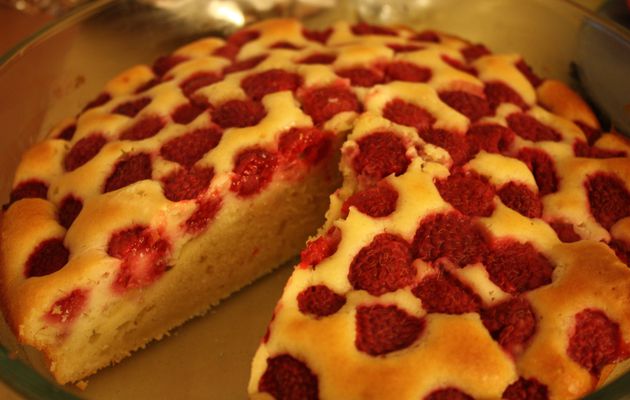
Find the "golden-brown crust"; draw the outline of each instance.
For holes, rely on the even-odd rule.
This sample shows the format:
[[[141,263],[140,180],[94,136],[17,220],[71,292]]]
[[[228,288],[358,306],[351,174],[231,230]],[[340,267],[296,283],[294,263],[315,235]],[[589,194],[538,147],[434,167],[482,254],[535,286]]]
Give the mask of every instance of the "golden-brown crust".
[[[582,98],[565,84],[559,81],[550,79],[544,81],[537,89],[538,100],[543,106],[552,112],[570,121],[579,121],[592,128],[599,129],[600,127],[598,120],[589,106]]]

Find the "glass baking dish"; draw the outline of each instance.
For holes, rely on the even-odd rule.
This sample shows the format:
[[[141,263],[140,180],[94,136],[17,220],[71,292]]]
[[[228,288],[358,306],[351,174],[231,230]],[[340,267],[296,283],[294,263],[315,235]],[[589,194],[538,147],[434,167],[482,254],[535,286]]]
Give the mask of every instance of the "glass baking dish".
[[[209,35],[225,35],[247,23],[275,16],[296,16],[311,28],[323,27],[339,19],[380,23],[403,23],[418,29],[435,29],[449,32],[486,45],[496,52],[521,53],[539,75],[563,80],[585,95],[606,125],[630,134],[630,79],[630,33],[569,1],[529,0],[495,0],[477,1],[441,0],[357,0],[353,1],[281,0],[156,0],[151,2],[98,1],[84,5],[61,20],[50,25],[0,58],[0,123],[4,131],[0,138],[0,195],[3,203],[8,197],[13,173],[22,151],[41,137],[60,119],[78,113],[84,104],[98,94],[104,83],[117,73],[137,63],[147,63],[194,39]],[[21,394],[33,399],[116,399],[197,398],[234,399],[245,398],[249,364],[291,268],[288,264],[233,296],[208,313],[173,331],[171,336],[150,345],[114,367],[107,368],[90,378],[87,388],[82,391],[72,386],[59,387],[50,380],[35,352],[17,344],[5,325],[0,323],[0,378]],[[630,397],[630,375],[624,375],[588,398],[593,399],[620,399]]]

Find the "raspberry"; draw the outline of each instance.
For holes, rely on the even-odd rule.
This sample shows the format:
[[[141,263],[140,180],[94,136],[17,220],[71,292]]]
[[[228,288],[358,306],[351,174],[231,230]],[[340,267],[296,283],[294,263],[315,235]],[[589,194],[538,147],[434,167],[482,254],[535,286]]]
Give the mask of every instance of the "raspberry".
[[[543,124],[533,117],[523,113],[515,113],[509,115],[507,118],[508,125],[514,132],[523,138],[534,142],[541,141],[559,141],[563,138],[556,130]]]
[[[197,105],[198,104],[185,103],[176,108],[173,112],[171,116],[172,120],[176,123],[185,125],[191,122],[205,110]]]
[[[395,123],[416,128],[420,132],[428,131],[436,120],[428,111],[414,104],[398,99],[393,99],[387,103],[383,109],[383,116]]]
[[[458,133],[440,129],[430,129],[425,131],[419,131],[419,136],[425,141],[434,145],[441,147],[447,151],[451,157],[454,165],[461,165],[468,161],[474,154],[474,148],[471,148],[464,135]]]
[[[354,207],[359,211],[374,218],[387,217],[395,211],[398,198],[398,192],[389,184],[380,182],[375,186],[371,187],[356,193],[351,196],[343,203],[342,210],[342,215],[347,216],[349,211],[349,207]]]
[[[223,69],[223,73],[226,74],[231,73],[238,72],[251,69],[255,67],[268,57],[266,55],[259,55],[235,62]]]
[[[630,267],[630,243],[626,241],[613,239],[608,245],[613,249],[620,260],[628,266]]]
[[[423,279],[412,291],[415,296],[421,299],[423,308],[430,313],[459,314],[478,311],[480,306],[481,300],[471,289],[463,284],[446,272],[442,272],[429,276]]]
[[[309,127],[310,128],[292,128],[280,136],[278,147],[280,154],[289,162],[297,160],[303,160],[309,164],[314,165],[325,158],[331,153],[334,136],[332,133]]]
[[[187,60],[187,57],[182,56],[178,55],[169,55],[163,56],[158,58],[154,63],[152,68],[155,74],[159,77],[161,77],[166,74],[166,73],[177,65]]]
[[[573,147],[574,153],[576,157],[597,158],[605,158],[626,157],[626,152],[621,150],[614,150],[602,149],[595,147],[591,147],[585,142],[581,140],[575,140]]]
[[[613,174],[598,173],[588,177],[585,183],[585,187],[587,191],[591,212],[598,223],[609,230],[615,222],[630,215],[630,194],[623,181],[617,176]]]
[[[385,69],[385,73],[388,81],[396,81],[421,82],[426,82],[430,80],[432,76],[432,72],[429,68],[421,67],[409,62],[397,61],[388,64]]]
[[[141,98],[122,103],[115,107],[112,111],[112,113],[118,114],[133,118],[134,117],[151,102],[151,99],[147,97],[143,97]]]
[[[202,158],[207,152],[216,147],[221,139],[221,130],[215,126],[209,126],[211,127],[201,128],[172,139],[163,145],[160,150],[160,155],[165,159],[176,162],[184,166],[189,168]]]
[[[252,148],[241,152],[236,158],[230,190],[243,197],[255,194],[264,188],[270,182],[277,164],[277,155],[262,148]]]
[[[482,261],[488,250],[488,246],[485,233],[480,226],[474,223],[472,219],[455,212],[444,214],[433,214],[425,217],[421,222],[415,234],[413,244],[414,256],[428,262],[436,261],[440,258],[445,257],[460,267]]]
[[[336,252],[338,245],[341,240],[341,231],[337,228],[333,226],[323,235],[308,242],[306,248],[301,252],[300,257],[301,258],[300,265],[301,267],[316,266],[322,261]]]
[[[429,30],[425,30],[425,31],[419,33],[415,35],[411,38],[411,40],[422,41],[428,42],[439,43],[441,40],[438,34],[434,32]]]
[[[357,67],[355,68],[350,68],[336,71],[336,74],[341,77],[349,79],[353,86],[367,87],[371,87],[377,84],[382,83],[384,78],[382,72],[377,70],[368,68]]]
[[[168,269],[167,258],[170,254],[171,248],[167,240],[161,237],[159,233],[145,226],[133,226],[113,234],[108,243],[107,254],[122,261],[120,267],[113,283],[113,288],[118,292],[123,292],[129,289],[145,287],[160,277]]]
[[[64,158],[64,168],[68,171],[72,171],[85,164],[95,156],[107,142],[104,136],[100,133],[96,133],[78,140]]]
[[[268,48],[273,49],[280,49],[295,50],[299,50],[302,48],[300,47],[287,41],[281,41],[275,43]]]
[[[141,180],[150,179],[152,172],[151,159],[149,155],[144,153],[140,153],[138,154],[124,157],[117,162],[111,175],[107,178],[103,192],[105,193],[110,192],[129,185]]]
[[[535,74],[531,68],[525,61],[521,59],[516,64],[517,69],[523,74],[530,83],[530,84],[536,88],[542,84],[542,79]]]
[[[27,198],[36,198],[47,199],[48,185],[41,181],[35,179],[31,179],[20,183],[11,191],[9,205],[19,200]]]
[[[215,56],[222,57],[232,61],[235,59],[238,54],[240,50],[240,47],[233,45],[229,44],[227,44],[218,48],[214,50],[212,54]]]
[[[549,396],[547,386],[537,381],[535,378],[527,379],[520,377],[517,381],[509,385],[502,394],[502,399],[509,400],[548,400]]]
[[[542,150],[536,149],[525,148],[518,153],[517,158],[524,162],[532,172],[538,187],[539,194],[543,196],[557,191],[558,183],[554,162],[548,154]]]
[[[308,56],[300,61],[301,64],[322,64],[326,65],[331,64],[336,60],[337,56],[334,54],[319,53],[315,53]]]
[[[381,131],[362,137],[357,141],[360,151],[352,161],[353,167],[357,174],[362,175],[371,179],[378,180],[391,174],[400,175],[405,172],[410,162],[406,155],[406,148],[399,136],[392,132],[386,131]]]
[[[247,95],[253,99],[258,100],[262,99],[265,95],[281,91],[295,91],[302,83],[302,77],[297,74],[287,72],[281,69],[271,69],[266,71],[250,75],[245,78],[241,81],[241,86]]]
[[[590,127],[590,126],[580,121],[573,121],[582,131],[585,135],[589,144],[593,144],[596,141],[601,137],[602,133],[599,129]]]
[[[355,345],[358,350],[373,356],[382,355],[406,348],[416,341],[424,329],[425,325],[424,319],[418,318],[408,314],[407,312],[393,305],[388,306],[378,305],[362,306],[357,307],[356,316],[356,330]]]
[[[180,169],[170,174],[162,179],[164,194],[166,198],[174,202],[193,199],[197,197],[207,189],[214,175],[213,168],[198,168],[194,167],[190,169]]]
[[[507,85],[502,82],[495,81],[486,83],[484,90],[488,102],[491,109],[494,110],[502,103],[511,103],[516,105],[523,109],[529,108],[520,95]]]
[[[497,341],[502,347],[512,355],[516,355],[522,352],[527,341],[531,338],[535,331],[536,327],[536,318],[530,305],[527,300],[521,297],[515,297],[486,309],[482,309],[480,313],[481,320],[493,339]]]
[[[139,94],[144,92],[152,88],[157,85],[161,82],[158,78],[153,78],[148,81],[144,83],[137,87],[134,93]]]
[[[122,132],[120,136],[120,140],[140,140],[152,137],[156,135],[164,126],[166,123],[161,117],[157,116],[148,116],[138,121],[128,129]]]
[[[428,395],[424,397],[424,400],[474,400],[474,398],[456,388],[449,387],[449,388],[435,390]]]
[[[69,251],[64,245],[62,239],[48,239],[37,245],[27,260],[25,267],[25,277],[37,277],[51,274],[62,268],[68,261],[69,255]]]
[[[473,122],[485,116],[491,115],[491,111],[487,102],[483,97],[477,96],[461,90],[455,90],[451,91],[443,91],[439,93],[440,99],[445,103],[467,117]]]
[[[551,279],[554,267],[547,258],[541,254],[529,243],[522,244],[511,239],[505,239],[494,244],[492,251],[488,254],[484,263],[490,279],[504,291],[513,294],[521,293],[551,283]]]
[[[540,218],[542,214],[542,204],[538,195],[531,191],[528,186],[519,183],[509,182],[501,187],[497,192],[497,194],[503,203],[508,207],[529,218]]]
[[[475,76],[478,74],[474,67],[465,64],[456,59],[450,57],[445,55],[441,56],[441,58],[443,61],[452,67],[468,74],[475,75]]]
[[[425,47],[419,45],[411,44],[401,44],[394,43],[386,45],[395,52],[398,53],[411,52],[421,50],[425,48]]]
[[[209,72],[199,72],[194,74],[181,83],[180,87],[185,96],[188,97],[192,96],[194,92],[203,87],[205,87],[217,82],[221,79],[221,76],[215,73]]]
[[[461,50],[462,54],[468,63],[470,63],[483,56],[491,54],[491,52],[485,45],[481,44],[473,44]]]
[[[356,35],[377,35],[398,36],[397,32],[392,29],[386,27],[374,25],[369,24],[361,22],[361,23],[356,24],[351,27],[352,32]]]
[[[376,236],[371,243],[360,250],[355,256],[351,263],[348,275],[349,282],[357,290],[365,290],[376,297],[388,292],[392,292],[410,285],[413,281],[416,274],[415,268],[412,264],[412,256],[409,244],[402,238],[393,234],[384,233]]]
[[[301,99],[304,112],[312,117],[314,124],[319,124],[328,120],[340,112],[351,111],[360,112],[360,103],[353,92],[346,88],[338,86],[329,86],[310,90],[305,92]]]
[[[197,210],[185,221],[184,228],[188,233],[197,234],[203,231],[214,218],[220,209],[222,202],[220,198],[212,198],[198,202]]]
[[[326,30],[320,31],[311,30],[303,28],[302,32],[303,36],[309,40],[318,42],[322,44],[325,44],[332,33],[332,28],[327,28]]]
[[[259,382],[258,391],[269,393],[275,400],[316,400],[319,398],[318,387],[318,379],[304,363],[287,354],[283,354],[267,359],[267,367]]]
[[[257,39],[260,37],[260,32],[253,30],[241,30],[232,34],[227,40],[229,44],[239,47],[243,46],[247,43]]]
[[[473,124],[469,129],[467,133],[467,137],[470,144],[478,150],[485,150],[486,152],[497,153],[506,153],[510,148],[515,136],[514,132],[507,128],[496,124]]]
[[[71,124],[63,129],[57,136],[58,139],[60,139],[68,141],[72,140],[73,137],[76,131],[76,126],[75,124]]]
[[[621,335],[619,325],[608,318],[605,313],[599,310],[586,309],[575,315],[575,326],[572,334],[569,340],[569,345],[567,350],[569,357],[588,370],[593,374],[597,376],[601,371],[603,367],[619,359],[621,355]]]
[[[69,323],[76,319],[84,308],[87,302],[87,296],[88,294],[86,290],[79,289],[75,289],[67,295],[55,302],[47,313],[45,317],[48,322],[55,323]]]
[[[299,310],[305,314],[312,314],[318,317],[323,317],[331,315],[337,312],[346,302],[345,297],[334,292],[325,285],[318,285],[314,286],[311,286],[305,289],[298,294],[297,299]]]
[[[95,108],[103,105],[109,101],[110,99],[111,101],[111,95],[108,93],[104,92],[102,93],[101,93],[95,98],[86,104],[82,111],[83,112],[84,112],[92,108]]]
[[[67,195],[61,202],[58,213],[58,218],[61,225],[67,229],[70,227],[82,209],[83,205],[82,201],[71,195]]]
[[[572,224],[567,222],[557,221],[553,221],[548,223],[556,233],[558,237],[562,242],[569,243],[581,240],[581,237],[576,233]]]
[[[235,127],[242,128],[256,125],[266,116],[267,112],[261,103],[250,100],[231,100],[222,104],[212,112],[212,120],[224,129]]]
[[[494,212],[494,187],[488,182],[486,178],[479,175],[473,171],[467,171],[455,170],[445,179],[436,181],[436,186],[442,198],[462,213],[469,216],[476,216],[489,217]]]

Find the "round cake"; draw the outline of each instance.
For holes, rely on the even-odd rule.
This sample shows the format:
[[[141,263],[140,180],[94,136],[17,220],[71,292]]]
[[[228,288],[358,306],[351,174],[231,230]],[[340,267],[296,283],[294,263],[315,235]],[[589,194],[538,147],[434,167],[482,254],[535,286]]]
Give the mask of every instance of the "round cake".
[[[253,361],[249,391],[251,398],[300,399],[467,399],[472,398],[575,399],[598,388],[630,356],[630,143],[618,133],[604,133],[588,105],[563,83],[539,78],[518,54],[493,54],[488,48],[445,33],[341,22],[321,32],[307,29],[294,19],[261,21],[224,39],[204,38],[157,60],[152,67],[137,66],[117,76],[77,117],[65,121],[23,155],[2,220],[0,251],[0,291],[4,315],[17,337],[46,355],[51,372],[60,383],[77,381],[127,356],[302,251],[301,260],[287,284]]]

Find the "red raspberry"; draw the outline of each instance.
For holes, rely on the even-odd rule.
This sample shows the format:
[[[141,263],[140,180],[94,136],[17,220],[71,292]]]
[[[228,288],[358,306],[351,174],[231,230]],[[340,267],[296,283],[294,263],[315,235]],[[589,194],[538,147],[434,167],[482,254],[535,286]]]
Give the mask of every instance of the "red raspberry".
[[[474,398],[456,388],[449,387],[449,388],[435,390],[428,395],[424,397],[424,400],[474,400]]]
[[[195,234],[201,233],[215,217],[219,210],[222,203],[221,199],[212,197],[212,198],[204,200],[198,202],[197,208],[193,214],[185,221],[184,228],[188,233]]]
[[[521,297],[515,297],[486,309],[482,309],[480,314],[483,324],[487,328],[493,339],[497,341],[506,351],[513,355],[520,354],[524,349],[524,347],[536,330],[536,317],[530,305],[527,300]]]
[[[310,286],[299,293],[297,297],[299,311],[305,314],[311,314],[317,317],[323,317],[331,315],[337,312],[346,302],[345,297],[334,292],[325,285],[318,285],[314,286]]]
[[[352,165],[356,173],[376,181],[381,179],[391,174],[400,175],[406,171],[410,162],[406,155],[406,148],[399,136],[392,132],[388,131],[380,131],[360,138],[357,142],[360,151],[352,161]]]
[[[429,68],[421,67],[409,62],[397,61],[388,64],[385,69],[385,73],[388,81],[396,81],[419,82],[426,82],[430,80],[432,76],[432,72]]]
[[[419,131],[419,136],[425,141],[434,145],[441,147],[447,151],[451,157],[455,166],[465,164],[474,154],[474,148],[471,148],[465,136],[456,132],[453,132],[441,129],[430,129],[425,131]]]
[[[287,72],[281,69],[271,69],[266,71],[250,75],[244,78],[241,82],[241,86],[247,95],[253,99],[258,100],[262,99],[265,95],[281,91],[294,91],[302,85],[302,77],[297,74]]]
[[[590,146],[585,142],[581,140],[575,140],[573,147],[574,153],[576,157],[595,158],[606,158],[627,157],[626,152],[621,150],[613,150],[603,149],[595,147]]]
[[[630,194],[624,182],[616,175],[608,173],[597,173],[588,177],[585,183],[585,186],[588,196],[591,212],[598,223],[609,230],[617,221],[630,215]]]
[[[194,74],[181,83],[180,87],[182,91],[186,97],[190,97],[199,89],[220,81],[221,77],[220,75],[212,72],[199,72]]]
[[[38,198],[45,199],[47,198],[48,186],[47,184],[38,180],[32,179],[19,183],[11,192],[9,205],[19,200],[27,198]]]
[[[151,179],[152,172],[151,159],[149,155],[144,153],[141,153],[125,157],[124,157],[117,162],[112,173],[106,180],[103,192],[105,193],[110,192],[142,180]]]
[[[251,69],[255,67],[268,57],[266,55],[261,55],[252,57],[239,61],[237,61],[223,69],[223,73],[226,74],[238,72]]]
[[[475,153],[480,150],[492,153],[506,153],[510,148],[515,136],[514,132],[507,128],[496,124],[487,124],[473,124],[469,129],[467,133],[467,139],[471,146],[475,148]]]
[[[543,80],[535,74],[529,65],[525,61],[521,59],[516,64],[516,66],[521,73],[525,76],[532,86],[536,88],[542,84]]]
[[[472,219],[455,212],[451,212],[447,214],[434,214],[427,216],[422,220],[414,238],[413,244],[414,256],[428,262],[432,262],[445,257],[460,267],[482,261],[488,250],[486,235],[481,227],[473,222]]]
[[[425,30],[425,31],[419,33],[415,35],[411,38],[411,40],[428,42],[439,43],[441,40],[438,34],[434,32],[429,30]]]
[[[421,299],[423,308],[430,313],[459,314],[478,311],[481,303],[480,298],[468,287],[446,272],[439,272],[439,273],[425,277],[412,291],[415,296]]]
[[[273,49],[277,49],[296,50],[300,50],[302,47],[296,45],[287,41],[280,41],[275,43],[268,48]]]
[[[355,345],[358,350],[373,356],[377,356],[382,355],[406,348],[416,341],[424,329],[425,325],[425,320],[411,315],[394,305],[387,306],[381,305],[373,305],[371,306],[361,306],[357,307],[356,316],[356,330]]]
[[[287,354],[282,354],[267,359],[267,367],[259,382],[258,391],[269,393],[275,400],[318,400],[319,397],[317,376],[313,374],[306,364]]]
[[[292,128],[280,136],[278,147],[280,153],[288,162],[292,162],[296,160],[303,160],[309,164],[314,165],[328,156],[331,152],[334,135],[327,131],[323,131],[313,127],[306,128]]]
[[[481,44],[472,44],[465,48],[460,51],[468,63],[470,63],[483,56],[491,54],[491,52],[485,45]]]
[[[158,116],[148,116],[138,121],[129,128],[121,133],[120,138],[122,140],[141,140],[155,136],[165,125],[166,123],[164,119]]]
[[[425,48],[425,47],[419,45],[411,44],[401,44],[394,43],[386,45],[395,52],[398,53],[411,52],[421,50]]]
[[[558,183],[554,162],[548,154],[542,150],[536,149],[525,148],[518,153],[517,158],[524,162],[532,172],[536,181],[540,195],[543,196],[557,191]]]
[[[361,108],[360,104],[354,93],[348,89],[340,86],[330,86],[319,88],[306,90],[301,97],[302,106],[305,113],[311,116],[315,124],[320,124],[330,119],[337,114],[346,111],[353,111],[358,112]]]
[[[75,289],[67,295],[55,302],[47,313],[45,317],[48,322],[55,323],[69,323],[77,318],[85,307],[87,302],[88,293],[87,290],[79,289]]]
[[[112,113],[118,114],[133,118],[134,117],[151,102],[151,99],[147,97],[140,98],[122,103],[115,107],[112,111]]]
[[[468,65],[446,55],[442,55],[441,58],[443,61],[452,67],[465,73],[476,76],[478,74],[474,67]]]
[[[535,378],[527,379],[520,377],[517,381],[509,385],[502,394],[502,399],[509,400],[548,400],[549,398],[547,386],[538,382]]]
[[[374,218],[387,217],[395,211],[398,198],[398,192],[389,184],[380,182],[377,185],[356,193],[351,196],[343,203],[342,210],[342,214],[344,217],[348,215],[349,209],[352,206],[362,213],[370,216]]]
[[[73,137],[76,131],[76,126],[75,124],[71,124],[63,129],[57,136],[58,139],[60,139],[68,141],[72,140]]]
[[[555,129],[543,124],[533,117],[527,114],[521,113],[516,113],[508,115],[507,119],[508,125],[513,131],[524,139],[536,142],[539,141],[559,141],[563,138]]]
[[[540,218],[542,214],[542,204],[539,196],[535,193],[527,186],[523,184],[512,182],[508,182],[497,191],[497,194],[503,203],[508,207],[529,218]]]
[[[61,202],[58,213],[58,218],[61,225],[67,229],[70,227],[82,209],[83,205],[82,201],[71,195],[67,195]]]
[[[428,111],[414,104],[398,99],[393,99],[387,103],[383,109],[383,116],[395,123],[416,128],[420,132],[428,131],[436,120]]]
[[[137,87],[134,93],[139,94],[144,92],[148,90],[161,83],[160,79],[156,78],[153,78],[148,81],[142,84]]]
[[[183,56],[177,55],[168,55],[160,57],[154,62],[153,66],[153,70],[155,74],[159,77],[161,77],[166,74],[166,73],[177,65],[183,62],[188,60],[188,58]]]
[[[491,115],[491,111],[487,102],[483,97],[471,94],[465,91],[457,90],[451,91],[443,91],[439,93],[440,99],[445,103],[467,117],[473,122],[485,116]]]
[[[244,127],[255,126],[266,116],[267,112],[261,103],[250,100],[231,100],[222,104],[212,111],[212,120],[224,129],[235,127],[241,128]]]
[[[556,233],[558,237],[562,242],[569,243],[581,240],[581,237],[575,232],[574,227],[571,223],[559,221],[552,221],[548,223]]]
[[[620,260],[628,266],[630,267],[630,243],[626,241],[613,239],[608,245],[613,249]]]
[[[82,111],[83,112],[84,112],[92,108],[95,108],[103,105],[111,100],[111,95],[108,93],[104,92],[102,93],[101,93],[95,98],[86,104]]]
[[[93,158],[102,148],[107,142],[107,141],[102,134],[96,133],[78,140],[64,158],[64,168],[68,171],[72,171],[83,165]]]
[[[491,109],[494,110],[502,103],[511,103],[516,105],[523,109],[529,108],[520,95],[503,82],[494,81],[486,83],[484,90],[488,102]]]
[[[455,208],[464,214],[471,216],[478,216],[489,217],[494,212],[494,188],[485,177],[479,175],[473,171],[454,170],[446,179],[436,181],[436,186],[443,199],[448,202]]]
[[[261,32],[253,30],[239,30],[231,35],[227,40],[229,44],[236,46],[241,47],[250,42],[259,38]]]
[[[569,345],[567,350],[568,354],[572,359],[595,375],[598,376],[604,366],[618,360],[621,355],[621,334],[619,325],[608,318],[605,313],[599,310],[587,309],[575,314],[575,326],[569,340]]]
[[[322,44],[325,44],[332,33],[332,28],[327,28],[326,30],[320,31],[311,30],[303,28],[302,32],[303,36],[309,40],[318,42]]]
[[[399,34],[394,30],[386,27],[374,25],[369,24],[361,22],[361,23],[356,24],[351,27],[352,32],[356,35],[379,35],[396,36]]]
[[[162,179],[163,189],[165,197],[170,200],[175,202],[184,200],[188,200],[196,198],[205,191],[207,190],[214,175],[213,168],[198,168],[194,167],[190,169],[178,169]]]
[[[220,129],[214,125],[206,128],[201,128],[172,139],[163,145],[160,150],[160,155],[165,159],[176,162],[184,166],[189,168],[202,158],[207,152],[216,147],[221,139],[222,133]]]
[[[323,235],[308,242],[306,248],[301,253],[301,259],[300,266],[304,268],[310,266],[315,267],[322,261],[336,252],[338,245],[341,240],[341,231],[337,228],[333,226]]]
[[[371,243],[360,250],[355,256],[351,263],[348,275],[349,282],[357,290],[365,290],[371,294],[377,296],[409,286],[413,281],[416,274],[415,268],[412,264],[412,256],[409,244],[402,238],[393,234],[382,233],[376,236]]]
[[[334,54],[318,53],[314,53],[301,60],[299,63],[304,64],[322,64],[326,65],[331,64],[336,60],[337,56]]]
[[[550,261],[536,250],[530,243],[523,244],[511,239],[505,239],[495,243],[492,250],[487,256],[484,264],[491,280],[503,290],[509,293],[514,294],[536,289],[541,286],[551,283],[552,274],[554,268]]]
[[[600,129],[590,127],[590,126],[580,121],[573,121],[582,131],[585,135],[587,139],[588,143],[592,145],[594,143],[601,137],[602,133]]]
[[[43,276],[51,274],[61,269],[68,261],[69,255],[69,251],[64,245],[62,239],[49,239],[40,243],[32,252],[26,262],[24,274],[26,278]]]
[[[241,152],[236,158],[230,190],[244,197],[257,193],[265,187],[270,182],[277,165],[277,156],[276,154],[261,148],[252,148]]]
[[[120,267],[113,283],[114,291],[123,292],[129,289],[145,287],[159,278],[169,267],[167,263],[171,250],[170,243],[157,232],[145,226],[133,226],[113,234],[108,243],[107,254],[122,261]]]
[[[374,69],[368,68],[357,67],[355,68],[350,68],[336,71],[336,74],[339,76],[350,80],[351,85],[355,86],[366,87],[371,87],[375,85],[383,82],[384,77],[382,72]]]
[[[201,114],[205,110],[197,104],[185,103],[176,108],[171,115],[172,120],[176,123],[180,124],[185,125],[191,122]]]

